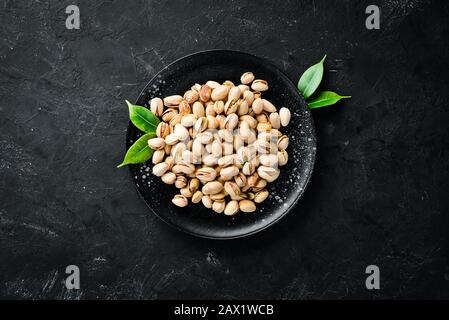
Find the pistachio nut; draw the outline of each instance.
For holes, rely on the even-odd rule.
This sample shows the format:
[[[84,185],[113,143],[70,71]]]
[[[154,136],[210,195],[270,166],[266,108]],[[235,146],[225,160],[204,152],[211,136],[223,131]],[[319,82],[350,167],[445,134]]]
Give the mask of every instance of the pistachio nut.
[[[198,203],[202,200],[203,196],[202,192],[200,191],[196,191],[192,196],[192,200],[191,198],[192,203]]]
[[[190,136],[188,131],[184,126],[180,124],[176,124],[174,128],[174,134],[175,134],[179,141],[185,141]]]
[[[240,211],[248,213],[256,211],[256,206],[254,202],[250,200],[244,199],[246,200],[243,200],[239,201],[239,207]]]
[[[201,200],[203,204],[206,208],[212,208],[212,201],[209,196],[206,196],[204,194]]]
[[[187,198],[184,196],[180,194],[179,195],[175,195],[173,199],[172,198],[172,203],[179,207],[183,207],[187,206],[188,202]]]
[[[195,90],[189,90],[185,92],[184,97],[183,97],[185,101],[186,101],[190,104],[193,104],[195,102],[199,99],[199,92]]]
[[[175,182],[175,184],[176,188],[181,189],[187,186],[187,178],[184,176],[177,176]]]
[[[252,110],[256,115],[262,113],[264,109],[264,104],[262,99],[260,98],[258,98],[254,100],[252,104]]]
[[[279,166],[283,166],[287,164],[288,160],[288,154],[286,150],[284,149],[279,151],[278,152],[278,162]]]
[[[169,167],[167,163],[163,162],[161,163],[159,163],[153,166],[152,171],[155,176],[159,176],[160,177],[164,174],[165,174]]]
[[[287,149],[287,148],[289,144],[289,140],[288,136],[284,135],[280,137],[277,144],[278,144],[278,146],[279,150],[283,150]]]
[[[228,181],[227,180],[224,184],[224,189],[227,193],[229,195],[232,197],[235,197],[240,195],[240,188],[236,182]]]
[[[158,117],[160,117],[162,116],[164,107],[163,102],[161,98],[152,98],[150,102],[150,109],[153,114]]]
[[[168,96],[163,99],[164,105],[168,107],[176,107],[180,104],[183,99],[183,97],[179,95],[171,95],[173,96]]]
[[[202,190],[203,194],[209,195],[218,193],[222,191],[223,189],[223,184],[217,181],[210,181],[212,182],[208,182],[203,186]]]
[[[165,151],[163,150],[155,150],[152,157],[152,163],[155,164],[161,163],[164,160],[165,156]]]
[[[207,85],[212,89],[214,89],[220,86],[221,86],[221,84],[215,81],[207,81],[206,84]]]
[[[157,127],[156,129],[156,133],[157,137],[161,138],[165,138],[166,136],[170,134],[170,128],[168,124],[164,122],[160,122]]]
[[[199,98],[202,102],[206,102],[210,100],[211,96],[212,89],[206,84],[204,85],[202,85],[200,90],[199,93]]]
[[[272,112],[269,117],[269,121],[271,124],[272,128],[279,129],[281,125],[281,122],[279,114],[276,112]]]
[[[231,201],[227,203],[224,210],[224,214],[228,216],[232,216],[236,214],[239,210],[239,203],[235,200],[231,200]]]
[[[206,183],[212,181],[214,181],[217,175],[216,170],[212,169],[214,168],[207,167],[203,167],[196,170],[196,176],[201,182]]]
[[[212,206],[212,210],[218,213],[222,213],[224,210],[226,205],[224,200],[217,200],[213,202]]]
[[[284,107],[282,107],[279,112],[280,117],[281,125],[285,127],[286,126],[289,124],[291,118],[291,114],[289,109]]]
[[[173,172],[167,172],[161,176],[161,180],[165,183],[170,185],[175,183],[177,177],[176,176]]]
[[[251,72],[246,72],[244,73],[243,73],[240,79],[241,83],[246,85],[251,83],[255,78],[254,74]]]
[[[178,112],[177,110],[172,108],[169,108],[165,110],[162,115],[162,120],[165,122],[169,122]]]
[[[258,79],[257,79],[252,82],[251,87],[254,91],[256,91],[260,92],[268,90],[268,85],[267,81]]]
[[[225,180],[230,180],[239,173],[239,169],[235,166],[230,166],[228,167],[222,168],[220,172],[220,176]]]
[[[268,181],[266,182],[272,182],[278,178],[280,173],[280,172],[278,169],[270,167],[264,166],[259,166],[257,170],[258,175],[262,178],[266,180]]]
[[[224,85],[222,85],[212,90],[211,97],[213,101],[222,100],[224,100],[228,94],[229,90],[229,87]]]
[[[164,149],[165,145],[165,140],[162,138],[153,138],[148,140],[148,145],[151,149],[155,150],[159,150]]]

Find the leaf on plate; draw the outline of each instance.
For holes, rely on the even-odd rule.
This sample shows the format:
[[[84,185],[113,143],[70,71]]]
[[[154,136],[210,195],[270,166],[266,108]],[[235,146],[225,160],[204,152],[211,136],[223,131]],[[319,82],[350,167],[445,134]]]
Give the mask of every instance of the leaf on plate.
[[[154,132],[145,134],[136,141],[134,143],[128,150],[126,154],[122,163],[116,167],[119,168],[129,164],[133,164],[142,163],[150,159],[154,151],[149,147],[148,142],[149,139],[156,137],[156,134]]]
[[[129,110],[129,116],[131,121],[137,128],[146,133],[155,132],[158,125],[160,121],[151,111],[144,107],[132,104],[127,100],[126,100]]]

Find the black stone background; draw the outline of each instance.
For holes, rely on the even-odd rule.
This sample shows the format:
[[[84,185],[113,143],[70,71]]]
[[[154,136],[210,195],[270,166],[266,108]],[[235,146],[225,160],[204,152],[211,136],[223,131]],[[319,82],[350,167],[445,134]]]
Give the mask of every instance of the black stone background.
[[[0,297],[7,298],[300,298],[449,298],[448,131],[449,5],[443,1],[374,1],[382,10],[381,30],[369,32],[365,27],[367,1],[71,1],[23,1],[0,0]],[[124,154],[125,132],[128,121],[124,99],[135,99],[148,80],[165,65],[187,54],[211,48],[237,49],[270,59],[296,81],[302,71],[328,53],[323,87],[354,97],[332,108],[313,111],[318,136],[318,156],[312,181],[296,209],[282,222],[258,235],[241,240],[220,242],[194,238],[171,229],[150,213],[137,195],[127,169],[115,169]],[[81,290],[68,291],[63,284],[65,266],[75,264],[81,268]],[[381,290],[369,292],[365,287],[365,268],[372,263],[381,269]],[[76,3],[81,9],[81,30],[65,29],[65,7]]]

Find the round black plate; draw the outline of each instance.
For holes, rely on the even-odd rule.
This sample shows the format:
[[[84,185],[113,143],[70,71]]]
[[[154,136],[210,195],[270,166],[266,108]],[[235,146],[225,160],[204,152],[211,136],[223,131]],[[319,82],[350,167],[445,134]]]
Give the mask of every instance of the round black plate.
[[[228,239],[246,236],[262,230],[276,222],[290,211],[298,201],[307,185],[313,169],[316,150],[316,141],[314,125],[310,112],[304,99],[290,79],[276,67],[266,60],[246,53],[224,50],[213,50],[193,54],[176,61],[166,67],[153,78],[139,96],[136,104],[147,106],[151,98],[185,93],[194,83],[204,83],[208,80],[222,81],[230,80],[237,84],[243,72],[252,71],[257,78],[268,80],[270,90],[262,95],[279,108],[283,106],[288,107],[293,115],[288,127],[281,130],[289,136],[290,144],[288,148],[289,163],[281,169],[280,177],[268,186],[270,196],[263,204],[259,204],[255,213],[239,213],[232,217],[216,213],[200,204],[190,204],[184,208],[175,207],[170,201],[178,190],[173,186],[167,185],[151,174],[151,161],[141,165],[131,165],[130,170],[138,191],[152,212],[173,227],[196,236],[217,239]],[[127,148],[142,134],[130,122],[127,131]]]

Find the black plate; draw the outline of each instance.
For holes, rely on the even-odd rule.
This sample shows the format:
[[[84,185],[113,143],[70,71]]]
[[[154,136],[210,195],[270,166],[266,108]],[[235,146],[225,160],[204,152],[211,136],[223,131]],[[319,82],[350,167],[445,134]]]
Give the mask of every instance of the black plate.
[[[292,113],[292,118],[288,127],[281,130],[289,136],[290,144],[288,148],[289,160],[288,164],[281,168],[281,173],[278,179],[269,185],[270,196],[263,204],[259,204],[255,213],[239,213],[235,216],[231,217],[216,213],[200,204],[190,204],[184,208],[175,207],[170,201],[178,190],[173,186],[165,185],[160,179],[151,174],[151,160],[146,164],[130,166],[131,173],[139,193],[147,204],[150,210],[171,226],[195,236],[217,239],[228,239],[246,236],[262,230],[273,224],[288,213],[298,201],[307,185],[314,166],[316,150],[316,141],[314,125],[310,112],[304,99],[290,79],[276,67],[266,60],[246,53],[224,50],[213,50],[193,54],[176,61],[166,67],[151,80],[140,95],[136,103],[147,106],[151,98],[185,93],[194,83],[204,83],[208,80],[222,81],[230,80],[237,84],[242,73],[252,71],[257,78],[268,80],[270,90],[262,95],[271,101],[279,108],[283,106],[288,107]],[[126,143],[127,148],[142,134],[129,122]]]

